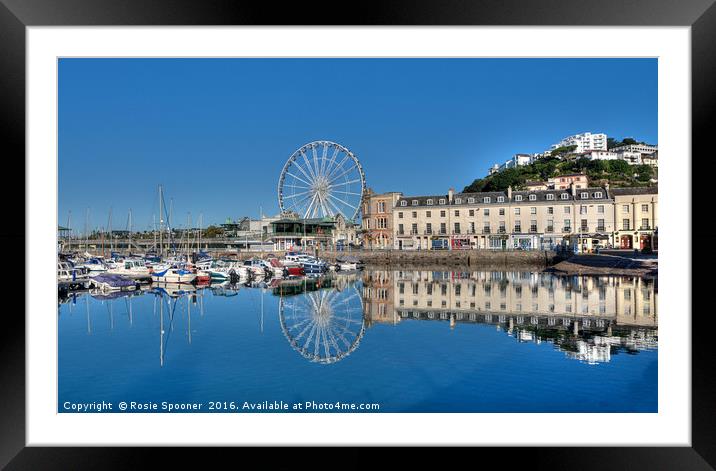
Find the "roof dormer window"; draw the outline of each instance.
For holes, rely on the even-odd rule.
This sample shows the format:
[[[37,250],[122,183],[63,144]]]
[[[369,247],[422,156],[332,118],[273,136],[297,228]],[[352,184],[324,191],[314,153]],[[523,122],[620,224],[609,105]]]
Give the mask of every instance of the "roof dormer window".
[[[498,198],[497,196],[497,202],[501,203],[504,202],[504,198],[503,196],[499,196]]]
[[[462,199],[460,198],[456,198],[455,200],[455,204],[462,204]]]
[[[446,202],[447,201],[443,198],[441,198],[440,200],[439,198],[439,203],[440,205],[444,205]]]
[[[536,199],[536,195],[534,194],[530,194],[529,196],[529,200],[531,201],[535,201]]]
[[[602,198],[602,192],[595,192],[594,194],[594,198]]]
[[[567,200],[569,198],[569,194],[567,193],[562,193],[561,195],[561,199],[563,200]]]
[[[419,204],[418,200],[412,200],[412,204],[413,206],[417,206]]]
[[[403,200],[401,202],[401,206],[407,206],[407,201]]]
[[[427,205],[433,205],[433,199],[427,199]]]
[[[515,201],[522,201],[523,198],[522,195],[516,195],[515,197]]]
[[[547,194],[546,197],[547,200],[554,200],[554,194]]]
[[[484,203],[490,203],[491,199],[490,197],[484,197],[483,200]]]
[[[474,204],[475,202],[475,198],[473,197],[469,197],[468,199],[468,203],[470,204]]]
[[[588,199],[589,196],[587,192],[582,192],[580,195],[581,199]]]

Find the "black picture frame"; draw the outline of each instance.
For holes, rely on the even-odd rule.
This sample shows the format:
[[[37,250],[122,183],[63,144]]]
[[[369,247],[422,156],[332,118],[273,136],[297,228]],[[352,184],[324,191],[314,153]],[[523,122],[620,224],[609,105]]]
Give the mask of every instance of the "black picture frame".
[[[278,6],[269,2],[247,1],[127,0],[0,0],[0,110],[5,137],[2,155],[5,166],[25,161],[25,28],[31,26],[132,25],[507,25],[690,26],[692,44],[692,154],[708,157],[714,152],[706,146],[716,107],[713,88],[716,83],[716,8],[713,0],[646,0],[589,2],[581,0],[456,0],[442,1],[410,0],[358,3],[340,6],[327,2],[294,2]],[[697,329],[698,321],[692,319],[692,447],[559,447],[543,449],[518,448],[514,450],[481,449],[479,461],[486,462],[491,458],[520,462],[523,455],[530,467],[562,469],[716,469],[716,382],[710,329]],[[174,449],[170,452],[146,448],[139,451],[122,448],[51,448],[25,447],[25,322],[20,310],[8,307],[4,313],[0,362],[0,465],[12,469],[120,469],[142,466],[147,455],[156,455],[165,460],[180,460],[185,465],[206,455],[195,450]],[[5,220],[13,221],[12,228],[3,229],[1,242],[4,247],[25,247],[25,208],[14,200],[5,206]],[[5,186],[19,185],[5,194],[24,194],[24,180],[18,176]],[[280,454],[271,453],[273,466],[282,464]],[[694,288],[701,283],[693,272]],[[691,257],[691,243],[688,248],[683,255]],[[221,458],[214,449],[212,461]],[[286,460],[296,459],[284,454]],[[711,255],[704,254],[706,263]]]

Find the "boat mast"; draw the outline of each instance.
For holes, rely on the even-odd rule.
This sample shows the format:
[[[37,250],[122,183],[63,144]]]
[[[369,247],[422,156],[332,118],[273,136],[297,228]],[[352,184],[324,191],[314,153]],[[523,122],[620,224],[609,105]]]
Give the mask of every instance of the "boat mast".
[[[153,231],[153,245],[155,252],[157,249],[157,242],[156,223],[156,216],[157,215],[153,214],[153,225],[152,223]]]
[[[160,261],[163,256],[163,240],[162,236],[163,230],[163,200],[162,187],[163,186],[159,185],[159,210],[160,214],[159,237],[159,253]]]
[[[189,211],[187,214],[187,225],[185,231],[187,246],[187,250],[186,254],[187,258],[187,263],[191,262],[190,261],[189,252],[190,254],[190,247],[189,232],[191,216]]]
[[[168,217],[167,221],[168,229],[168,243],[169,245],[167,250],[169,251],[172,247],[173,231],[172,226],[173,204],[173,198],[170,198],[170,205]]]
[[[132,238],[132,211],[130,207],[129,211],[128,238],[129,239],[128,246],[128,254],[131,254]]]
[[[71,242],[72,235],[71,234],[71,210],[69,210],[68,213],[67,227],[68,231],[68,247]]]
[[[160,367],[163,367],[163,346],[164,342],[163,339],[164,335],[163,314],[163,301],[164,299],[162,294],[160,294],[160,331]],[[161,216],[160,219],[161,221]]]
[[[197,252],[201,252],[201,239],[203,224],[203,213],[200,213],[199,220],[199,228],[198,237],[197,248]]]
[[[85,252],[88,252],[89,229],[88,223],[89,217],[89,208],[86,209],[85,229],[84,227],[85,237]]]
[[[109,210],[108,227],[108,236],[110,240],[110,256],[111,258],[111,253],[113,249],[112,236],[112,225],[111,227],[112,219],[112,210],[111,206]],[[103,250],[103,254],[104,256],[104,252]]]

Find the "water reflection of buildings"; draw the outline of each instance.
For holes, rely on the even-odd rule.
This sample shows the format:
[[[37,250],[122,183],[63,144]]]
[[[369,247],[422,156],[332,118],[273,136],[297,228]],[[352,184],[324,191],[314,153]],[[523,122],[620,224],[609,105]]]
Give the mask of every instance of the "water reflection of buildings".
[[[277,314],[282,332],[291,347],[308,360],[323,364],[334,363],[346,358],[357,349],[368,327],[378,324],[398,324],[405,320],[443,321],[452,329],[463,323],[489,324],[520,342],[550,342],[570,358],[590,363],[608,362],[615,353],[631,353],[658,348],[658,322],[656,281],[632,277],[560,277],[549,274],[522,272],[458,272],[367,270],[361,274],[335,275],[313,278],[279,280],[259,285],[212,285],[210,289],[197,289],[183,285],[156,285],[148,292],[153,295],[153,315],[159,323],[159,364],[165,365],[166,352],[172,341],[176,316],[182,316],[187,343],[192,343],[192,316],[204,316],[204,296],[209,293],[216,297],[236,296],[240,290],[261,289],[261,328],[263,332],[264,292],[279,297]],[[126,314],[130,327],[133,321],[132,298],[143,292],[91,296],[106,306],[110,330],[115,327],[116,317]],[[74,296],[70,301],[69,312],[79,308],[87,317],[87,332],[92,336],[94,329],[88,294],[81,305]]]
[[[363,295],[364,317],[369,326],[375,323],[389,323],[396,324],[400,320],[394,308],[393,295],[394,288],[393,286],[394,272],[387,270],[374,270],[370,271],[366,270],[363,275]]]
[[[628,353],[657,348],[658,336],[657,290],[655,281],[634,277],[560,277],[544,273],[516,272],[372,271],[364,273],[364,315],[368,324],[381,323],[396,324],[404,319],[447,321],[452,329],[459,323],[473,323],[492,324],[522,342],[552,342],[569,357],[591,363],[610,361],[611,355],[623,351]]]

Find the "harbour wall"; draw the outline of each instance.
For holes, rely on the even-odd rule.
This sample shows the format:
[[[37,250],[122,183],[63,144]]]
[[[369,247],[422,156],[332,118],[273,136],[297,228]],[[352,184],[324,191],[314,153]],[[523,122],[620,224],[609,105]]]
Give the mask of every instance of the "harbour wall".
[[[324,260],[331,262],[335,262],[337,258],[352,256],[369,265],[417,267],[455,266],[468,267],[533,267],[546,268],[563,261],[566,257],[555,251],[547,250],[534,250],[530,251],[512,250],[463,250],[419,251],[389,250],[361,250],[341,251],[313,249],[305,252],[311,255],[315,255]],[[242,260],[256,257],[263,258],[270,253],[282,257],[283,251],[262,252],[250,251],[232,251],[221,253],[216,253],[215,256],[223,256]]]
[[[366,264],[396,266],[445,266],[494,267],[498,266],[515,267],[549,267],[565,259],[555,251],[547,250],[543,251],[475,250],[411,251],[389,250],[339,252],[323,250],[318,252],[319,257],[332,261],[341,256],[355,256]]]

